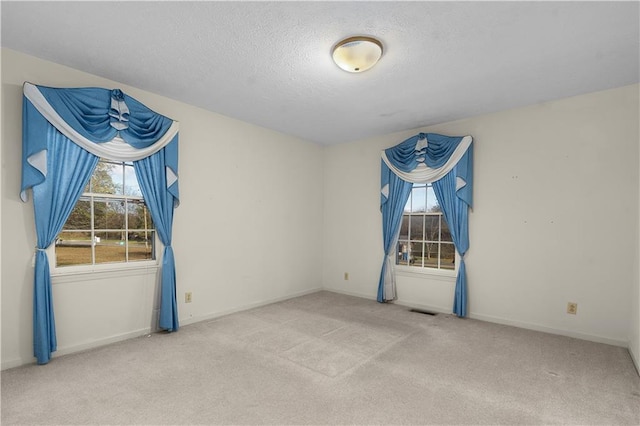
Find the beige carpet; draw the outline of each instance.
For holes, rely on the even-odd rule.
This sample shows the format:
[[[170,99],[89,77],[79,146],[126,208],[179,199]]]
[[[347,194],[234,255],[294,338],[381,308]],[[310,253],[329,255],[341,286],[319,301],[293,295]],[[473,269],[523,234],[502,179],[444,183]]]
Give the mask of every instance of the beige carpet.
[[[318,293],[188,326],[173,334],[159,333],[76,354],[55,358],[46,366],[26,366],[2,372],[1,424],[437,424],[640,424],[640,382],[627,349],[440,314],[432,316],[409,312],[407,308],[326,292]]]

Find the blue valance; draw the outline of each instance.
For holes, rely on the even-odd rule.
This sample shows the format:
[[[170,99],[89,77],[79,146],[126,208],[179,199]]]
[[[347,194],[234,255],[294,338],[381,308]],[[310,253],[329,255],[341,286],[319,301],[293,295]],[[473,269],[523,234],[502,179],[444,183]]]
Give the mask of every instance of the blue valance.
[[[110,142],[117,134],[128,144],[138,149],[145,148],[154,143],[167,132],[173,120],[156,113],[133,98],[125,94],[119,89],[110,90],[102,88],[87,88],[65,89],[36,86],[50,105],[62,119],[84,137],[96,143]]]
[[[382,158],[381,205],[386,202],[390,173],[395,174],[407,182],[414,183],[432,183],[442,178],[455,167],[456,171],[456,195],[470,207],[472,207],[472,189],[473,185],[472,160],[472,140],[471,136],[454,137],[431,133],[421,133],[383,151]]]
[[[442,167],[451,156],[464,137],[451,137],[433,133],[421,133],[410,138],[395,146],[385,150],[386,155],[389,162],[398,169],[409,173],[422,163],[431,168],[437,168]]]

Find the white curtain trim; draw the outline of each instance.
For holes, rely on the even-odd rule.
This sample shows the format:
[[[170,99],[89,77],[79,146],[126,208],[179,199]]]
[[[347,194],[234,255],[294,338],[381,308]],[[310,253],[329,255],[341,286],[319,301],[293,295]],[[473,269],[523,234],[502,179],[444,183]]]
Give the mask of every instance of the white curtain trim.
[[[45,149],[34,154],[27,158],[27,162],[33,167],[39,171],[42,175],[46,177],[47,173],[47,152]],[[20,193],[20,197],[23,202],[28,202],[27,192],[22,190]],[[35,254],[34,256],[34,263],[35,261]]]
[[[382,195],[386,198],[388,198],[389,194],[389,184],[386,184],[381,190]]]
[[[412,183],[432,183],[444,177],[461,159],[471,144],[472,140],[472,136],[464,136],[461,141],[445,164],[441,167],[436,169],[430,168],[421,162],[412,172],[404,172],[393,166],[387,157],[384,149],[382,152],[382,159],[392,172],[405,181]],[[467,184],[462,178],[455,182],[458,190]]]
[[[166,174],[167,188],[174,184],[178,179],[178,177],[175,173],[170,167],[166,166],[165,169]]]
[[[387,266],[385,271],[384,286],[384,291],[383,298],[385,302],[396,300],[397,296],[396,292],[395,271],[395,263],[394,254],[386,256],[386,260]],[[394,245],[393,251],[395,252],[396,248]]]
[[[179,124],[175,120],[165,134],[154,144],[146,148],[138,149],[128,145],[125,141],[118,137],[108,142],[102,143],[95,143],[84,137],[67,124],[51,106],[35,85],[25,82],[24,87],[24,94],[27,98],[42,115],[57,129],[68,138],[75,143],[96,156],[116,161],[136,161],[147,157],[158,151],[171,142],[179,130]]]
[[[385,275],[384,288],[384,292],[383,297],[385,302],[392,301],[397,299],[397,295],[395,273],[395,264],[397,253],[396,253],[398,246],[399,235],[396,236],[391,247],[391,253],[386,254],[386,259],[387,265]]]

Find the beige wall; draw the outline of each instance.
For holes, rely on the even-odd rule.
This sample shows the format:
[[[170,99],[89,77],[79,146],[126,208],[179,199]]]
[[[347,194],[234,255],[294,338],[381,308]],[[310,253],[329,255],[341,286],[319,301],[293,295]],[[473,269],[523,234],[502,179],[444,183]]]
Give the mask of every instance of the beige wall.
[[[326,289],[375,298],[382,257],[379,200],[380,151],[422,131],[474,137],[474,208],[470,216],[470,249],[466,257],[470,317],[626,346],[632,333],[637,336],[637,306],[632,307],[631,297],[637,297],[638,193],[639,138],[638,133],[638,85],[596,93],[330,147],[325,152],[325,225],[323,282]],[[449,277],[398,276],[398,295],[400,303],[451,312],[455,281]],[[577,316],[565,314],[568,301],[579,303]],[[349,281],[344,280],[344,272],[350,272]]]
[[[229,312],[321,289],[321,244],[306,244],[302,241],[322,241],[322,190],[322,147],[302,140],[225,117],[147,92],[9,50],[2,49],[2,62],[2,367],[6,368],[32,361],[32,257],[35,240],[32,202],[22,203],[19,199],[20,180],[22,84],[25,80],[36,84],[63,87],[95,86],[121,89],[156,111],[179,121],[181,126],[179,162],[181,205],[175,212],[173,242],[176,258],[179,319],[182,325]],[[60,354],[146,333],[151,328],[157,313],[156,291],[157,279],[155,270],[146,271],[54,278],[53,293]],[[184,304],[185,291],[193,292],[193,303]]]
[[[640,232],[639,234],[636,249],[636,253],[634,265],[635,269],[635,279],[633,291],[630,298],[631,302],[631,315],[630,338],[629,350],[635,363],[636,368],[640,375]],[[640,92],[640,91],[640,85],[637,86],[637,91]],[[640,98],[640,93],[636,95]],[[640,122],[635,125],[640,126]],[[638,142],[640,145],[640,140]]]
[[[471,247],[467,257],[469,284],[469,309],[471,317],[628,346],[640,365],[639,286],[640,194],[638,116],[638,85],[631,86],[326,148],[199,109],[179,102],[5,49],[2,53],[1,241],[2,369],[33,361],[31,344],[33,224],[32,204],[19,201],[22,82],[64,87],[94,86],[119,88],[159,112],[181,122],[180,154],[181,206],[175,211],[174,244],[177,260],[179,317],[184,324],[322,288],[375,298],[382,255],[379,202],[380,151],[422,131],[458,135],[471,134],[475,140],[475,205],[470,217]],[[151,329],[157,312],[155,270],[54,279],[53,288],[59,344],[58,355],[146,333]],[[448,277],[403,276],[398,278],[399,303],[450,312],[455,281]],[[564,313],[568,300],[579,303],[576,317]],[[193,291],[193,304],[183,303],[185,291]]]

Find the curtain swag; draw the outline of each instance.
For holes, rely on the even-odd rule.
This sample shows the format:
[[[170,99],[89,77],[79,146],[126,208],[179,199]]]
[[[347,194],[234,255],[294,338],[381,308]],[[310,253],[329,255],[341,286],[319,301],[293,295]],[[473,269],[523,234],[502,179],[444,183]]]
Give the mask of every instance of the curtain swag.
[[[178,173],[178,123],[155,112],[118,89],[112,90],[97,88],[54,88],[34,85],[25,81],[23,89],[23,138],[21,200],[27,202],[27,189],[32,189],[37,239],[34,276],[34,354],[39,364],[47,364],[56,348],[56,340],[49,263],[46,251],[59,233],[92,175],[99,158],[117,161],[132,161],[144,197],[156,226],[159,238],[165,246],[162,269],[160,319],[160,327],[172,331],[179,330],[176,297],[175,262],[171,242],[173,211],[179,204]]]
[[[443,215],[450,229],[455,247],[461,259],[457,276],[453,312],[460,317],[466,316],[466,268],[464,262],[464,256],[469,247],[468,234],[468,210],[472,207],[473,169],[473,141],[471,136],[453,137],[430,133],[420,133],[391,148],[381,151],[381,208],[383,227],[383,246],[385,254],[380,275],[377,300],[381,303],[396,300],[395,274],[393,272],[395,261],[395,252],[404,208],[414,183],[432,183],[436,196],[443,211]]]

